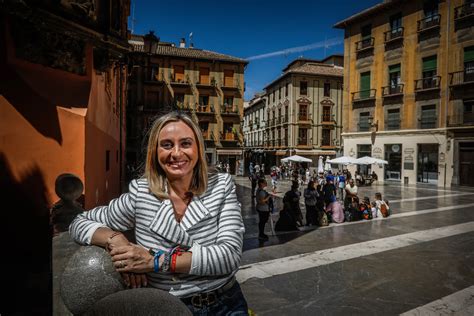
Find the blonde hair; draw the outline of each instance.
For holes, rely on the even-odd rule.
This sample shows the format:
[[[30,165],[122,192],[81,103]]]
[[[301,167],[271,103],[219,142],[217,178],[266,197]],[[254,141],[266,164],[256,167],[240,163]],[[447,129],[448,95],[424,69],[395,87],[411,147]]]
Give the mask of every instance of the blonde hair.
[[[169,123],[174,122],[182,122],[189,126],[193,131],[197,142],[198,152],[198,160],[194,169],[189,191],[195,195],[199,195],[203,193],[207,190],[208,175],[207,166],[204,149],[204,139],[198,126],[193,122],[189,116],[178,112],[171,112],[156,119],[150,131],[145,168],[144,176],[148,181],[150,191],[159,198],[164,199],[169,199],[167,191],[167,180],[165,172],[158,162],[158,153],[159,135],[163,127]]]

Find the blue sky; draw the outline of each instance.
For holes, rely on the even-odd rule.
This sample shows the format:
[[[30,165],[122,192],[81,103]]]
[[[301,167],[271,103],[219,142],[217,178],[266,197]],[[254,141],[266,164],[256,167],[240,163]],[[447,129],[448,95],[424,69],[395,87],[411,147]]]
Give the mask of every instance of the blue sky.
[[[193,34],[192,38],[195,47],[244,58],[315,44],[308,50],[277,55],[269,57],[251,60],[245,71],[246,90],[245,99],[249,99],[281,74],[281,70],[294,59],[302,56],[306,58],[321,58],[334,53],[343,53],[343,31],[332,27],[337,22],[378,3],[383,0],[366,0],[362,1],[348,0],[317,1],[303,0],[278,1],[264,0],[183,0],[179,1],[151,0],[132,0],[132,11],[134,15],[133,31],[137,34],[144,34],[152,29],[164,41],[178,43],[183,36],[189,45],[189,33]],[[324,42],[334,42],[331,46],[324,49]],[[129,28],[132,29],[131,14]]]

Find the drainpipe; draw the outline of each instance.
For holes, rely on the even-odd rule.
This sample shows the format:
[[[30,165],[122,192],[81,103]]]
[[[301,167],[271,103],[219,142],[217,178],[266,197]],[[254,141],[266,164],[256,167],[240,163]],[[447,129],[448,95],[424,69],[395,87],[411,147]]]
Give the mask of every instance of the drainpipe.
[[[448,80],[449,68],[449,62],[446,62],[446,84],[445,107],[445,148],[448,149],[447,141],[448,143],[448,117],[449,95],[449,84]],[[450,7],[452,1],[448,0],[446,2],[447,7],[446,36],[446,58],[449,59],[450,54],[449,56],[450,24],[451,12]],[[444,188],[446,188],[446,182],[447,166],[446,159],[449,157],[446,149],[444,168]]]

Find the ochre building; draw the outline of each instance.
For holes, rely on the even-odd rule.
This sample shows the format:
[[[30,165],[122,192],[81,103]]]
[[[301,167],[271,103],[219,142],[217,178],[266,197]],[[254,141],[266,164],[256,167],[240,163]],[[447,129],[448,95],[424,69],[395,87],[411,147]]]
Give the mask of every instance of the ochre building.
[[[448,187],[452,185],[474,185],[474,75],[474,1],[385,1],[338,23],[334,26],[345,30],[343,123],[344,155],[354,157],[371,156],[387,160],[389,165],[359,166],[359,172],[366,173],[375,171],[381,181],[392,180],[410,184],[425,183]]]
[[[130,170],[142,170],[148,130],[156,117],[172,110],[179,110],[188,114],[200,127],[204,137],[208,164],[215,165],[219,162],[223,165],[229,164],[230,173],[235,174],[242,170],[243,148],[243,134],[241,128],[241,122],[243,115],[244,72],[247,61],[239,58],[202,49],[194,48],[191,44],[187,46],[183,38],[178,46],[171,43],[162,42],[151,32],[145,36],[133,35],[129,42],[134,46],[130,61],[131,72],[127,110],[127,163]]]

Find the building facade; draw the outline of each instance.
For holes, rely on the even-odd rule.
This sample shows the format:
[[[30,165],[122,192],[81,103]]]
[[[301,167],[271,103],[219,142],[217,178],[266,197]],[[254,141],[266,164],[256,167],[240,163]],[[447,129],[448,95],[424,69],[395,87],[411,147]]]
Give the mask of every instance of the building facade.
[[[297,154],[313,160],[313,165],[317,165],[319,156],[334,158],[341,149],[342,141],[341,135],[342,129],[342,107],[343,57],[339,55],[332,55],[322,60],[298,59],[292,62],[284,69],[282,75],[265,87],[265,109],[263,113],[265,128],[263,147],[265,154],[265,166],[279,165],[281,158]]]
[[[72,173],[78,176],[84,184],[83,204],[86,208],[105,203],[122,193],[123,158],[125,143],[125,132],[124,115],[127,77],[126,56],[129,51],[127,23],[130,5],[128,0],[105,2],[95,6],[89,3],[39,1],[7,2],[2,5],[1,11],[0,82],[0,156],[2,163],[12,177],[11,181],[19,181],[28,174],[35,173],[35,190],[44,190],[44,198],[41,202],[47,207],[59,200],[55,193],[55,180],[61,173]]]
[[[266,99],[266,94],[263,92],[257,94],[249,101],[247,106],[244,109],[244,123],[243,128],[245,143],[245,164],[246,166],[245,173],[248,173],[248,167],[251,161],[255,163],[261,164],[265,162],[264,140],[265,130],[265,123],[264,119],[265,115]]]
[[[178,47],[171,43],[161,42],[153,33],[143,36],[133,35],[129,43],[134,45],[130,60],[131,73],[127,109],[127,163],[130,170],[140,170],[144,161],[148,130],[156,117],[172,110],[179,110],[188,114],[200,127],[205,140],[206,154],[209,165],[224,164],[229,164],[232,175],[242,169],[241,162],[243,158],[243,136],[241,128],[241,122],[243,115],[244,71],[247,62],[242,59],[189,46],[182,39]]]
[[[431,183],[439,186],[464,185],[474,185],[474,118],[473,114],[474,54],[474,3],[470,1],[385,1],[336,24],[335,28],[345,29],[343,126],[344,154],[352,157],[371,156],[387,160],[390,164],[383,166],[359,167],[361,172],[375,171],[382,181],[393,180],[411,184],[418,183]]]

